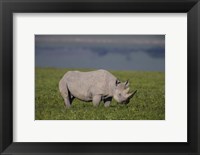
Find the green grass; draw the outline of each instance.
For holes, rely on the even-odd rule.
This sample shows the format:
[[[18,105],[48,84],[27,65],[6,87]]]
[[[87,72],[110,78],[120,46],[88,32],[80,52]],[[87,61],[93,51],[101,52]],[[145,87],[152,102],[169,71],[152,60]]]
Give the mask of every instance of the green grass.
[[[58,82],[67,71],[72,69],[64,69],[42,68],[36,68],[35,73],[35,119],[38,120],[165,120],[165,76],[164,72],[151,72],[129,71],[111,71],[116,77],[122,81],[129,79],[130,83],[130,90],[137,90],[136,94],[130,101],[129,105],[123,105],[117,104],[113,99],[109,108],[104,107],[102,101],[99,107],[95,108],[91,102],[84,102],[77,99],[74,100],[71,109],[65,109],[64,102],[59,92],[58,86]]]

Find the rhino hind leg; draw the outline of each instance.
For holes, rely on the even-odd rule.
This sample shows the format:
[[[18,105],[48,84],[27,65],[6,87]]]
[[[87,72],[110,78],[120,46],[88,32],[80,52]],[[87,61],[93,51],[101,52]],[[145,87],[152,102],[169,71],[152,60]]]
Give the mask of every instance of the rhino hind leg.
[[[69,108],[71,107],[71,104],[69,98],[64,98],[65,104],[66,107]]]
[[[112,100],[112,97],[109,97],[103,100],[104,104],[105,107],[109,107],[110,104]]]
[[[94,106],[97,107],[99,104],[101,100],[101,96],[100,95],[96,95],[94,96],[92,101]]]
[[[63,97],[65,104],[66,107],[69,108],[71,107],[72,99],[71,100],[71,95],[66,85],[64,87],[63,85],[60,81],[59,88],[60,92],[62,97]]]

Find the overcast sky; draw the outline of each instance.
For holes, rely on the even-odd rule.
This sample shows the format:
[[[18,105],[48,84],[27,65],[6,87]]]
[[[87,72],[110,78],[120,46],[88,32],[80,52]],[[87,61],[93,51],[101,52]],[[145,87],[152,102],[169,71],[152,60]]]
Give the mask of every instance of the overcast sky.
[[[36,67],[44,67],[67,68],[85,68],[96,69],[119,70],[130,70],[153,71],[165,71],[165,35],[35,35],[35,63]]]

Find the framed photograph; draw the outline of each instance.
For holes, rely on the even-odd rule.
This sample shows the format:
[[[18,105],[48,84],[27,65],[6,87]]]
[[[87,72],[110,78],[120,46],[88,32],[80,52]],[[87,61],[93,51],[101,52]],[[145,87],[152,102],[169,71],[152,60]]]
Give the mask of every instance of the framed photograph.
[[[35,35],[35,120],[165,120],[165,35],[104,35],[100,34],[96,35],[85,35]],[[138,96],[137,87],[143,92],[143,96]],[[60,109],[63,109],[63,104],[65,108],[61,113]],[[46,87],[49,91],[45,90]]]
[[[164,154],[200,154],[200,128],[199,117],[200,107],[198,102],[199,82],[198,62],[200,59],[198,54],[199,48],[200,4],[199,0],[189,1],[133,1],[93,1],[45,0],[41,1],[33,0],[11,0],[7,1],[1,0],[0,5],[1,14],[0,37],[0,60],[1,86],[0,90],[1,106],[0,110],[1,126],[0,150],[2,154],[68,154],[72,153],[77,154],[93,153],[106,154],[110,153],[117,154],[151,154],[155,153]]]

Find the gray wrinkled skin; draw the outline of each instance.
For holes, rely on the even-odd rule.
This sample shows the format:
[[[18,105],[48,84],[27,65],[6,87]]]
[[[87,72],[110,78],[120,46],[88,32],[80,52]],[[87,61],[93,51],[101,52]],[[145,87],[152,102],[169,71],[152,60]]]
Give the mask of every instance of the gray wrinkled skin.
[[[127,81],[124,83],[119,82],[116,77],[112,75],[112,74],[105,70],[98,70],[96,71],[85,72],[75,71],[70,71],[65,74],[62,78],[59,83],[59,89],[62,96],[64,100],[66,107],[70,107],[74,98],[76,98],[83,101],[92,101],[94,106],[98,106],[101,100],[102,101],[104,102],[104,107],[108,107],[110,104],[113,97],[118,103],[123,103],[127,104],[136,92],[136,91],[132,93],[129,93],[129,87],[128,89],[129,82]]]

